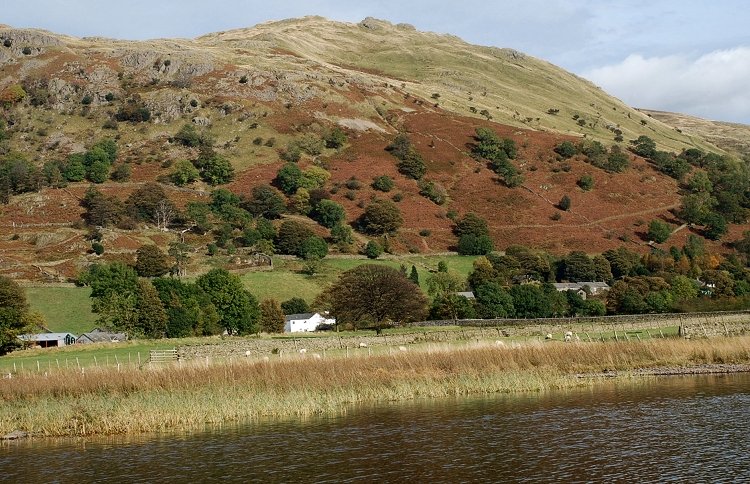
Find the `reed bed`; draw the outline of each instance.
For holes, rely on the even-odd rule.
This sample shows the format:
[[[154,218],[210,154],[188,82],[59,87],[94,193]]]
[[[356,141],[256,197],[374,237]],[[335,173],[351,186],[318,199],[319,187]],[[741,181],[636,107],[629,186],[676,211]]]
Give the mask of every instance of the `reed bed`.
[[[216,364],[197,362],[150,369],[97,369],[84,372],[63,369],[47,374],[29,374],[3,381],[0,388],[0,435],[17,429],[48,436],[135,433],[186,429],[260,417],[298,417],[330,412],[341,412],[353,404],[487,393],[540,391],[595,384],[596,378],[580,379],[576,375],[657,367],[691,366],[705,364],[750,363],[750,336],[704,340],[662,340],[596,343],[542,343],[508,346],[477,344],[459,348],[435,346],[385,355],[317,359],[311,356],[269,361],[238,360]]]

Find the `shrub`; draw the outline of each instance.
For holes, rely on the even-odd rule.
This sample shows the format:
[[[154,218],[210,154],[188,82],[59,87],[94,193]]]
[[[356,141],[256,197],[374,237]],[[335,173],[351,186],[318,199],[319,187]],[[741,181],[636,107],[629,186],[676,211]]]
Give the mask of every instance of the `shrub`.
[[[242,75],[239,80],[240,83],[242,84],[246,84],[248,81],[248,77],[246,75]]]
[[[363,214],[360,219],[360,227],[367,233],[378,235],[394,232],[404,223],[399,208],[394,204],[387,200],[376,200],[367,206]]]
[[[571,200],[569,196],[565,195],[561,198],[561,199],[558,204],[558,207],[562,210],[567,211],[570,209],[571,205]]]
[[[446,203],[448,199],[448,194],[446,189],[439,183],[431,181],[420,180],[418,183],[419,190],[420,195],[424,196],[433,202],[438,205],[442,205]]]
[[[383,253],[383,249],[380,244],[373,240],[369,240],[365,247],[364,252],[367,257],[371,259],[377,259]]]
[[[346,134],[339,128],[335,127],[325,135],[324,140],[326,147],[332,149],[338,149],[342,147],[347,140]]]
[[[422,229],[419,231],[419,235],[423,237],[428,237],[431,235],[431,231],[428,229]]]
[[[592,176],[588,174],[583,174],[577,182],[578,186],[585,191],[590,191],[594,186],[594,180]]]
[[[494,247],[491,238],[487,235],[482,235],[478,236],[473,234],[464,234],[459,238],[457,250],[460,255],[485,255],[491,252]]]
[[[362,183],[355,177],[353,176],[348,180],[346,181],[345,185],[348,189],[353,190],[358,190],[362,187]]]
[[[193,163],[187,160],[179,160],[174,166],[174,171],[169,175],[173,183],[178,186],[183,186],[193,182],[198,179],[200,174],[197,168],[193,164]]]
[[[25,55],[30,55],[32,52],[31,48],[27,46],[22,49],[22,53]]]
[[[126,163],[120,163],[115,168],[111,175],[112,180],[119,182],[124,182],[129,180],[131,176],[132,172],[130,164]]]
[[[395,202],[399,202],[403,200],[403,193],[399,193],[401,192],[397,193],[392,196],[392,200]]]
[[[81,103],[81,104],[85,105],[89,105],[93,102],[93,98],[89,95],[87,94],[82,98]]]
[[[311,213],[311,217],[325,227],[332,228],[345,221],[346,213],[343,207],[339,204],[331,200],[323,200],[314,207]]]
[[[97,255],[102,255],[104,252],[104,246],[99,242],[92,242],[91,246],[93,251]]]
[[[374,179],[371,186],[375,189],[384,192],[389,192],[394,188],[395,184],[392,178],[386,175],[382,175],[375,178]]]
[[[671,227],[666,223],[658,219],[655,219],[650,222],[647,235],[649,240],[653,241],[657,243],[662,243],[666,241],[671,234]]]
[[[189,104],[190,104],[190,106],[194,108],[198,107],[198,102],[196,99],[192,99]]]
[[[564,159],[570,158],[576,155],[578,151],[576,147],[572,142],[568,141],[564,141],[558,145],[553,150],[558,154]]]

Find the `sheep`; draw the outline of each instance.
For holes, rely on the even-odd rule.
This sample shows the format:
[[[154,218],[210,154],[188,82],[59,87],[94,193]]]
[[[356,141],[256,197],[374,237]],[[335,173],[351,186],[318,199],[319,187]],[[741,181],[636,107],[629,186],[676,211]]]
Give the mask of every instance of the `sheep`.
[[[322,358],[322,356],[318,353],[313,353],[312,356],[314,359],[321,360]]]
[[[307,353],[307,349],[303,348],[302,348],[298,350],[300,354],[305,354]]]
[[[407,351],[407,348],[404,346],[399,346],[399,350],[403,352]]]
[[[366,343],[362,342],[360,342],[359,345],[360,348],[366,348],[369,346]]]
[[[549,340],[553,339],[553,337],[551,333],[547,333],[545,337],[545,340]]]
[[[245,352],[245,356],[248,357],[252,356],[251,355],[251,351],[250,350],[246,350]]]
[[[504,347],[506,346],[504,342],[499,340],[497,340],[493,343],[497,346],[500,347]]]
[[[573,337],[573,333],[571,331],[567,331],[564,336],[564,340],[567,342],[571,341]]]

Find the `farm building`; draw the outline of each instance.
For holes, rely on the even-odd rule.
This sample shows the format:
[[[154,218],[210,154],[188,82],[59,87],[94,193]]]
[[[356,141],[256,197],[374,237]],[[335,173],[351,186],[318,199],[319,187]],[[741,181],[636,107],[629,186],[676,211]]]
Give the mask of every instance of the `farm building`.
[[[32,345],[44,348],[51,347],[58,347],[71,345],[76,342],[76,336],[70,333],[39,333],[37,334],[24,334],[19,336],[19,339],[32,344]]]
[[[335,325],[336,320],[327,318],[319,313],[303,313],[301,314],[294,314],[285,316],[285,323],[284,332],[308,332],[315,331],[321,324],[328,325]]]
[[[572,283],[553,283],[553,285],[558,292],[562,292],[571,290],[577,292],[584,300],[587,295],[597,295],[610,290],[610,286],[604,282],[576,282]]]
[[[76,340],[76,344],[86,344],[104,342],[120,342],[128,340],[126,333],[115,333],[104,331],[98,328],[95,328],[89,332],[81,334]]]

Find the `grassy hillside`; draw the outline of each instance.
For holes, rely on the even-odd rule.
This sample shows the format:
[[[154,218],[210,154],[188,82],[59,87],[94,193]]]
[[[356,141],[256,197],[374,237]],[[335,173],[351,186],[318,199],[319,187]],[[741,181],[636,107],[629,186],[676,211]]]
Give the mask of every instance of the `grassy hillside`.
[[[96,184],[97,190],[122,202],[147,182],[158,182],[179,211],[192,202],[207,202],[214,187],[201,179],[178,188],[170,177],[178,161],[198,162],[202,149],[174,138],[184,125],[192,125],[235,170],[234,181],[222,186],[246,198],[256,186],[273,182],[289,142],[318,141],[335,127],[343,129],[348,139],[340,148],[320,147],[301,156],[300,168],[323,167],[331,176],[322,188],[346,209],[346,222],[353,225],[369,203],[376,198],[396,199],[405,222],[392,242],[395,253],[436,253],[455,249],[454,218],[473,211],[488,221],[490,234],[499,250],[520,242],[558,254],[580,248],[596,253],[622,245],[642,252],[648,250],[644,227],[653,217],[678,225],[673,213],[680,203],[680,185],[640,158],[630,155],[630,170],[611,174],[577,157],[562,161],[552,149],[563,140],[595,139],[626,148],[629,140],[645,134],[655,140],[658,148],[678,151],[690,147],[721,151],[704,141],[628,107],[587,81],[543,61],[512,50],[471,45],[453,36],[419,32],[409,26],[368,19],[356,25],[308,17],[186,39],[169,39],[135,42],[96,38],[78,39],[30,29],[0,28],[0,92],[5,100],[0,117],[9,125],[0,143],[0,157],[24,157],[46,177],[45,163],[66,163],[72,153],[82,153],[103,137],[115,139],[119,150],[112,168],[125,166],[131,171],[129,179]],[[91,182],[45,183],[36,178],[31,193],[14,194],[0,214],[0,275],[42,282],[68,281],[89,264],[116,260],[131,263],[139,246],[152,243],[166,249],[169,243],[184,240],[191,246],[191,273],[197,273],[216,264],[206,256],[212,233],[199,234],[179,224],[164,232],[145,220],[122,227],[110,224],[98,231],[105,253],[94,254],[80,204]],[[505,186],[487,164],[471,158],[471,144],[477,127],[487,127],[516,142],[519,156],[513,162],[526,181],[517,188]],[[385,150],[398,132],[406,132],[426,165],[425,179],[440,186],[447,196],[439,205],[425,197],[423,187],[397,171],[395,158]],[[312,297],[316,289],[298,273],[288,276],[293,285],[273,274],[256,276],[262,291],[274,286],[285,295],[297,290]],[[387,194],[370,188],[373,177],[385,174],[393,177],[395,189]],[[583,175],[593,177],[596,188],[586,192],[576,185]],[[561,214],[556,203],[565,195],[573,201],[570,209]],[[354,253],[366,243],[368,237],[357,233]],[[670,243],[681,244],[690,231],[683,230]],[[308,220],[320,236],[328,237],[330,232]],[[146,111],[149,120],[131,115]],[[354,177],[357,189],[346,186]]]
[[[721,149],[740,157],[750,157],[750,125],[709,120],[692,116],[676,113],[643,109],[638,109],[650,117],[675,128],[692,137],[705,139]]]

